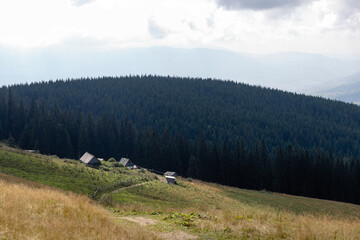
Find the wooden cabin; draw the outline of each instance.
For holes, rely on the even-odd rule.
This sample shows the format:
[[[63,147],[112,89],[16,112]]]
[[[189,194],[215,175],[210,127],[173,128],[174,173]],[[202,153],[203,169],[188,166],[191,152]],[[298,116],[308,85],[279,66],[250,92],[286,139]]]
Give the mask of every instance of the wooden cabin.
[[[100,161],[93,155],[87,152],[80,158],[80,161],[88,165],[94,165],[92,166],[99,165],[100,165]]]
[[[177,177],[179,175],[175,172],[168,171],[164,173],[165,178],[167,176]]]
[[[176,178],[172,176],[165,176],[166,180],[168,184],[176,184]]]
[[[133,164],[135,163],[132,163],[130,159],[126,158],[121,158],[119,162],[120,163],[125,167],[131,168],[135,168],[137,167]]]

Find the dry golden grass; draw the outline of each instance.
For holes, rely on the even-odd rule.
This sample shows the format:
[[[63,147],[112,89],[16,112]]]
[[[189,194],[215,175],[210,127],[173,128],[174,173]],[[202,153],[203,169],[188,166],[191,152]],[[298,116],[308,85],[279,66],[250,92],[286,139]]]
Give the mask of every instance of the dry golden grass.
[[[201,220],[196,223],[196,228],[204,230],[213,230],[217,232],[228,232],[227,235],[238,236],[247,239],[299,239],[303,240],[318,239],[334,239],[353,240],[360,239],[360,218],[358,218],[359,212],[354,212],[353,216],[345,216],[338,214],[337,215],[304,213],[300,214],[264,205],[253,205],[239,201],[234,201],[234,199],[221,194],[217,196],[219,201],[216,209],[210,206],[206,209],[208,216],[216,216],[216,220],[209,218],[210,219]],[[190,183],[205,195],[212,196],[216,193],[221,193],[220,189],[225,189],[221,186],[211,185],[202,182]],[[339,203],[313,199],[314,202],[321,201],[325,204],[335,204],[342,207],[344,203]],[[293,201],[294,196],[289,196],[289,201]],[[354,206],[354,209],[360,211],[359,207]],[[216,192],[213,188],[217,188]]]
[[[130,189],[120,194],[115,206],[127,213],[136,212],[140,213],[158,211],[164,212],[157,218],[160,222],[167,223],[162,219],[170,212],[188,214],[193,212],[202,216],[193,218],[189,229],[192,233],[197,232],[200,238],[207,239],[213,237],[217,239],[298,239],[304,240],[317,239],[347,239],[351,240],[360,239],[360,223],[359,212],[355,212],[351,215],[340,213],[347,208],[360,212],[360,206],[321,200],[282,195],[286,204],[298,201],[300,206],[303,202],[307,203],[312,201],[314,205],[314,213],[309,212],[297,213],[282,208],[278,208],[258,202],[251,203],[242,201],[229,194],[228,190],[234,191],[234,188],[194,181],[186,183],[188,187],[162,185],[162,183],[145,185],[136,189]],[[278,194],[259,193],[254,197],[259,197],[263,194],[268,198],[280,199]],[[321,203],[331,211],[329,214],[316,207]],[[251,191],[238,189],[238,194],[251,194]],[[134,202],[120,202],[126,200]],[[174,219],[173,222],[182,220]],[[169,204],[172,200],[174,204]]]
[[[9,175],[1,173],[0,174],[0,181],[3,180],[4,182],[16,184],[20,184],[28,186],[34,188],[40,188],[55,189],[50,187],[51,186],[44,185],[40,183],[35,182],[24,179]]]
[[[61,191],[48,186],[14,177],[8,175],[0,174],[0,239],[138,239],[154,239],[163,237],[170,232],[180,232],[204,239],[297,239],[301,240],[322,239],[360,239],[360,206],[356,205],[280,194],[245,190],[197,181],[179,181],[179,185],[171,185],[158,181],[153,181],[109,194],[103,199],[102,204],[113,206],[116,213],[112,215],[101,206],[96,204],[87,197]],[[140,215],[157,220],[155,225],[143,226],[113,217],[122,217],[129,215]],[[54,157],[43,156],[47,159],[60,164]],[[173,213],[177,215],[173,218],[168,218]],[[95,174],[100,171],[90,171]],[[37,177],[42,175],[35,172]],[[13,152],[22,151],[12,149]],[[9,151],[10,156],[14,155]]]
[[[141,227],[129,225],[122,225],[105,210],[100,206],[95,204],[87,197],[64,192],[47,188],[42,188],[35,184],[37,188],[31,187],[27,184],[14,183],[14,179],[10,177],[11,181],[0,180],[0,239],[101,239],[157,239],[153,234],[149,233]]]
[[[207,219],[194,222],[196,228],[205,231],[212,231],[220,233],[227,232],[227,235],[236,236],[240,236],[244,239],[299,239],[303,240],[310,239],[347,239],[351,240],[360,239],[360,221],[352,219],[339,219],[329,216],[297,215],[288,212],[280,211],[276,212],[270,209],[256,209],[249,207],[237,212],[215,210],[208,212],[209,215],[216,216],[216,219]]]
[[[183,200],[189,200],[191,204],[177,207],[171,206],[165,206],[159,209],[158,205],[151,206],[147,204],[143,205],[139,202],[135,204],[122,205],[127,211],[136,210],[136,212],[161,210],[165,212],[178,212],[187,213],[194,212],[204,217],[195,218],[191,224],[190,233],[199,235],[201,239],[213,238],[218,239],[299,239],[303,240],[318,239],[347,239],[351,240],[360,239],[360,221],[358,217],[331,216],[327,214],[299,214],[262,205],[256,206],[241,202],[227,196],[221,186],[199,182],[187,183],[191,188],[182,189],[175,186],[170,186],[173,199],[183,194],[197,192],[186,196],[181,196]],[[162,230],[123,221],[115,218],[100,206],[96,204],[86,197],[64,192],[36,183],[5,175],[0,175],[0,239],[155,239],[162,236]],[[163,215],[158,217],[158,225],[165,224],[174,224],[163,220]],[[172,231],[178,231],[175,226]]]

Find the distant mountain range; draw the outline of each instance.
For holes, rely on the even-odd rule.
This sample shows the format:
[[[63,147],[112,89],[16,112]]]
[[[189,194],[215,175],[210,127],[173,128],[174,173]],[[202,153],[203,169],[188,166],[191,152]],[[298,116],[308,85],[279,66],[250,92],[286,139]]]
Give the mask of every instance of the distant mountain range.
[[[360,72],[346,77],[340,78],[335,79],[329,83],[326,87],[323,86],[316,89],[308,92],[309,94],[322,96],[327,98],[334,99],[346,102],[360,104]]]
[[[207,49],[200,48],[196,49],[184,49],[164,47],[139,48],[116,50],[91,50],[80,46],[71,48],[60,45],[41,49],[17,51],[10,49],[0,48],[0,85],[71,78],[130,75],[152,74],[157,75],[227,79],[254,85],[258,85],[290,91],[303,92],[309,89],[313,89],[313,85],[322,86],[327,86],[328,81],[335,78],[342,78],[353,74],[360,70],[360,58],[350,59],[332,58],[317,54],[301,53],[282,53],[263,55],[250,55],[223,50]]]

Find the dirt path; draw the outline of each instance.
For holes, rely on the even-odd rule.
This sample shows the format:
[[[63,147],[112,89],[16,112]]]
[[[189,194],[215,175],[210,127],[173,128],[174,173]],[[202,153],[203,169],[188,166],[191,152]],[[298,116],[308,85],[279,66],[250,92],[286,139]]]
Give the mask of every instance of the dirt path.
[[[182,240],[191,240],[196,239],[199,237],[184,232],[182,231],[174,231],[172,232],[165,232],[159,233],[159,237],[163,239]],[[126,217],[118,217],[121,219],[136,223],[142,226],[153,225],[157,224],[158,220],[153,219],[140,216],[136,216],[132,217],[133,216],[128,216]],[[128,189],[144,185],[151,182],[152,181],[148,182],[145,182],[125,187],[119,188],[109,193],[106,193],[101,196],[99,200],[100,201],[104,200],[108,195],[122,191]],[[159,177],[157,178],[161,181],[166,182],[166,181],[165,177]]]
[[[103,201],[108,195],[122,191],[128,189],[136,187],[143,185],[144,185],[151,182],[151,181],[149,182],[144,182],[137,184],[125,187],[122,187],[115,190],[111,192],[102,194],[99,200],[99,202]]]
[[[159,237],[163,239],[183,240],[188,240],[197,239],[198,237],[184,232],[182,231],[174,231],[172,232],[165,232],[159,233]],[[123,219],[132,222],[136,223],[142,226],[153,225],[154,225],[159,222],[158,221],[153,219],[139,216],[133,217],[129,217],[120,217],[120,219]]]
[[[143,226],[149,225],[153,225],[157,223],[159,221],[150,218],[140,217],[121,217],[121,219],[125,219],[125,220],[137,223]]]
[[[99,200],[100,202],[105,199],[108,195],[122,191],[127,189],[136,187],[147,184],[148,183],[153,182],[151,181],[147,182],[144,182],[137,184],[125,187],[122,187],[115,190],[109,193],[105,193],[101,196]],[[165,177],[161,176],[158,176],[158,180],[162,181],[160,182],[165,182],[165,183],[167,182]]]
[[[181,240],[189,240],[196,239],[199,237],[192,235],[191,235],[181,231],[173,231],[175,232],[162,233],[158,235],[163,239]]]

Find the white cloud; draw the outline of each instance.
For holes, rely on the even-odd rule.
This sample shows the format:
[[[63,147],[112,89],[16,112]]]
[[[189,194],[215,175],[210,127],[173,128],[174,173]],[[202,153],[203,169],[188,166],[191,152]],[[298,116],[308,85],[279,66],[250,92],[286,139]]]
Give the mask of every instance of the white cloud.
[[[86,41],[92,39],[107,48],[126,48],[130,47],[162,45],[177,47],[200,47],[223,48],[235,51],[258,53],[289,51],[301,51],[323,53],[355,53],[360,54],[360,6],[360,1],[356,0],[245,0],[124,0],[51,0],[14,0],[10,1],[0,0],[0,44],[18,47],[38,47],[52,45],[61,43],[74,44],[76,38]]]
[[[344,0],[342,1],[334,1],[333,4],[333,8],[336,8],[337,10],[338,21],[338,25],[344,28],[348,28],[349,30],[356,31],[360,31],[360,1],[356,0]]]
[[[263,10],[281,8],[291,8],[299,6],[313,0],[216,0],[218,5],[227,9],[234,10],[250,9],[253,10]]]

